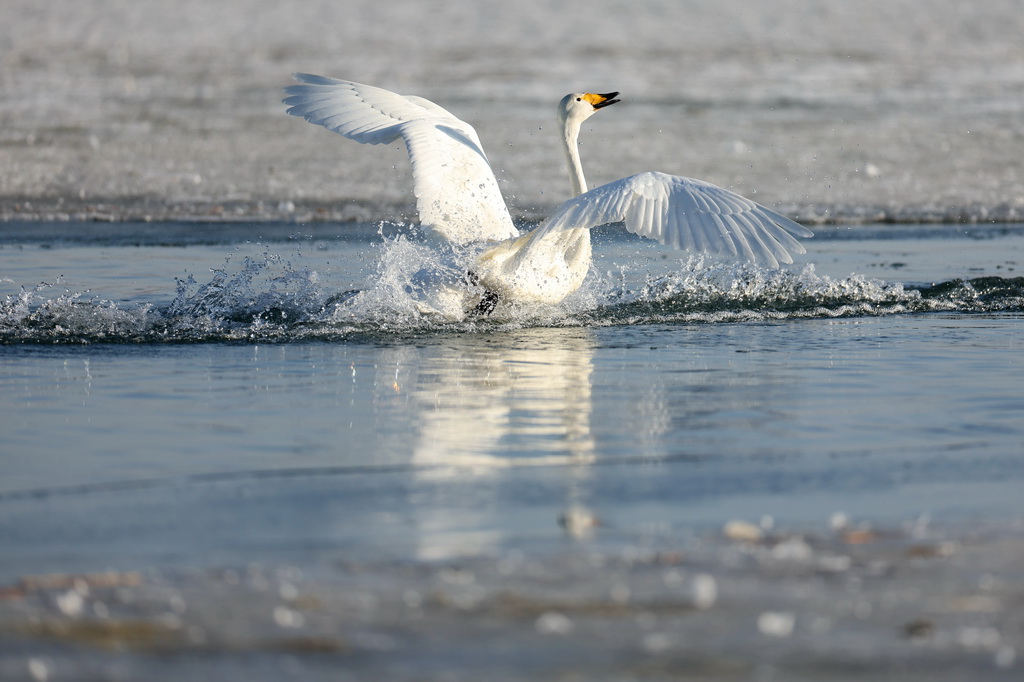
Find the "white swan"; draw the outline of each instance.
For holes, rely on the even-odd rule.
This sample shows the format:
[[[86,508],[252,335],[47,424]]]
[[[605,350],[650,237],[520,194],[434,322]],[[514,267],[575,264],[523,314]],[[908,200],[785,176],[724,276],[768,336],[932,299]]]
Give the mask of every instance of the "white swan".
[[[421,97],[404,96],[376,87],[311,74],[293,74],[301,84],[285,87],[287,112],[362,143],[383,144],[404,139],[413,168],[414,190],[420,222],[457,247],[484,243],[472,269],[477,281],[490,292],[479,305],[488,310],[498,298],[518,302],[557,303],[579,288],[588,273],[592,259],[590,228],[622,221],[628,231],[676,248],[765,262],[771,266],[792,262],[792,254],[806,251],[793,236],[812,237],[813,232],[778,213],[730,191],[699,180],[655,172],[639,173],[588,191],[579,156],[577,140],[582,122],[604,107],[616,103],[617,92],[605,94],[577,93],[565,96],[557,107],[573,197],[533,230],[521,236],[515,228],[475,130],[439,106]]]

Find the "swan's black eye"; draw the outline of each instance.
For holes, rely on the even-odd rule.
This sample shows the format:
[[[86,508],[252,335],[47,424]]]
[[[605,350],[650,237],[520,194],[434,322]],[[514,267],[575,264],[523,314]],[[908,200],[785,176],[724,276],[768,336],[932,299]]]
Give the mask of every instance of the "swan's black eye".
[[[582,101],[582,98],[577,96],[576,101]]]

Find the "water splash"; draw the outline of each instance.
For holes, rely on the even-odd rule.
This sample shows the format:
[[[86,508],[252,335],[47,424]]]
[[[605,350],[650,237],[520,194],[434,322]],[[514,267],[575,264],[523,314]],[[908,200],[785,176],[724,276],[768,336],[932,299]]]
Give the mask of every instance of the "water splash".
[[[262,258],[245,257],[237,269],[232,270],[230,257],[223,268],[214,269],[212,280],[200,286],[191,274],[184,280],[178,278],[176,298],[161,314],[165,332],[175,338],[178,334],[233,338],[255,338],[268,339],[289,334],[291,330],[320,320],[331,304],[331,295],[319,286],[319,274],[307,268],[296,268],[276,254],[264,253]]]
[[[111,301],[91,296],[89,291],[75,292],[63,289],[63,280],[59,278],[52,283],[42,283],[31,288],[22,287],[20,293],[0,301],[0,343],[36,342],[71,343],[83,341],[122,341],[143,340],[151,324],[152,306],[148,304],[126,307]]]
[[[774,270],[746,264],[707,262],[703,257],[692,257],[682,263],[678,272],[647,280],[637,291],[621,290],[611,292],[608,298],[611,305],[588,313],[594,323],[639,324],[662,322],[689,323],[705,323],[892,314],[956,309],[958,304],[951,299],[924,300],[920,291],[906,288],[904,284],[871,279],[855,274],[839,279],[817,274],[812,264],[797,270]]]
[[[466,315],[463,310],[483,292],[466,277],[469,255],[403,236],[383,240],[377,267],[360,292],[337,289],[325,283],[314,269],[298,266],[270,251],[235,262],[230,256],[204,283],[191,276],[178,280],[171,304],[115,302],[66,288],[61,280],[26,288],[0,302],[0,343],[288,342],[306,340],[345,340],[353,336],[485,331],[536,326],[589,326],[718,323],[885,315],[947,311],[968,313],[1024,311],[1024,278],[987,277],[971,280],[954,280],[920,288],[853,275],[835,278],[818,274],[812,265],[790,270],[772,270],[751,265],[727,264],[694,257],[679,262],[673,273],[655,277],[634,273],[646,272],[643,262],[627,263],[614,275],[592,275],[582,289],[558,306],[500,305],[492,316]]]
[[[471,254],[453,249],[450,245],[445,245],[412,239],[400,235],[384,241],[376,272],[368,286],[350,299],[336,306],[330,319],[335,322],[344,321],[375,325],[383,329],[404,329],[465,321],[467,308],[472,308],[483,293],[483,289],[472,283],[468,275]]]

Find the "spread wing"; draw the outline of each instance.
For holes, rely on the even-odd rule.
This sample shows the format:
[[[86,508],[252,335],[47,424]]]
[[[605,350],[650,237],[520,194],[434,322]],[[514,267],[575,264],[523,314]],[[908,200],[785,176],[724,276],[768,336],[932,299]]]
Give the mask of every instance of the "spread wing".
[[[776,267],[781,263],[793,263],[792,254],[805,254],[805,249],[794,237],[813,237],[810,230],[774,211],[730,191],[702,181],[655,172],[648,172],[631,176],[596,188],[566,202],[535,230],[533,239],[538,240],[549,233],[579,228],[590,228],[614,222],[624,222],[627,231],[679,249],[727,255],[752,261],[760,261]]]
[[[432,228],[453,243],[460,245],[482,240],[501,240],[518,235],[475,130],[439,106],[423,98],[403,96],[383,89],[347,81],[307,74],[294,74],[299,84],[285,88],[287,112],[361,143],[383,145],[403,138],[412,164],[415,196],[421,224]]]

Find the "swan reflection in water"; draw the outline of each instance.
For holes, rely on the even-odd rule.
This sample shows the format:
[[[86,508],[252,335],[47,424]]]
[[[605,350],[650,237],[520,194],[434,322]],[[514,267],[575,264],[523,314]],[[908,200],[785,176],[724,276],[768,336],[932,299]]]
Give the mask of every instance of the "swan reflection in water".
[[[379,408],[400,410],[410,432],[389,434],[394,446],[409,451],[415,477],[425,484],[462,477],[487,476],[516,467],[547,466],[565,467],[566,491],[562,504],[566,519],[577,521],[588,517],[584,504],[590,464],[594,461],[595,440],[591,430],[594,339],[588,329],[534,329],[494,335],[465,335],[446,337],[430,345],[398,347],[382,351],[374,382]],[[499,540],[499,532],[482,531],[458,534],[457,551],[440,530],[458,525],[459,510],[432,503],[424,505],[416,520],[421,532],[420,558],[442,558],[452,553],[471,554],[482,552]],[[473,523],[478,528],[496,525]]]
[[[394,448],[410,450],[411,464],[430,476],[455,475],[517,466],[587,464],[593,460],[594,443],[590,427],[594,342],[588,329],[531,329],[503,334],[450,336],[422,345],[405,345],[380,351],[374,384],[378,410],[394,411],[394,419],[406,425],[403,433],[391,433]]]

